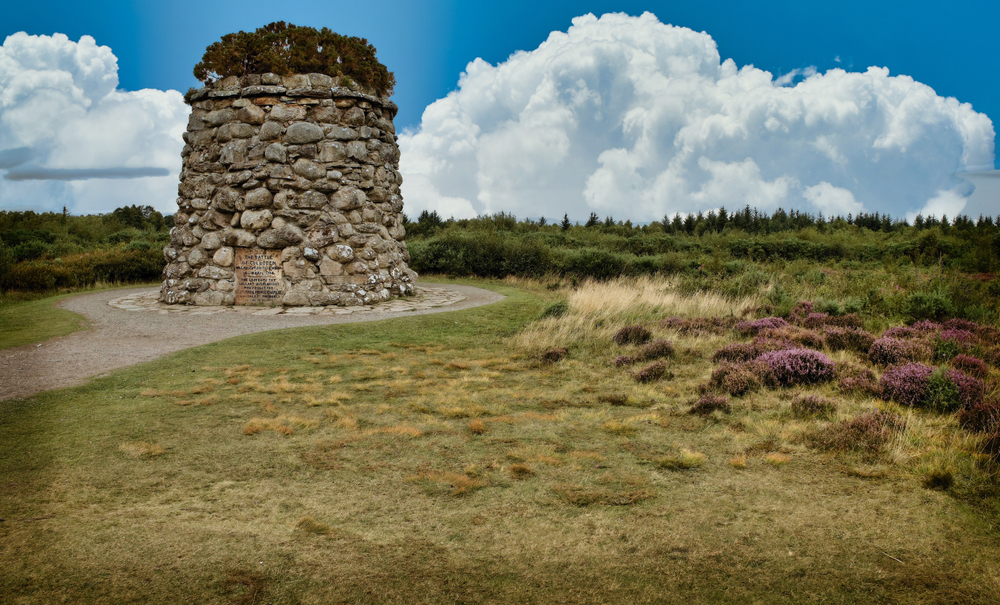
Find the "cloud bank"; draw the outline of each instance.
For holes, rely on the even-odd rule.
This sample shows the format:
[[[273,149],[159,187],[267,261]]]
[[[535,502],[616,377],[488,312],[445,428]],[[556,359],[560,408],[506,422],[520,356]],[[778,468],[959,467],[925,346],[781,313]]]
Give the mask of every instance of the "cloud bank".
[[[19,33],[7,37],[0,49],[0,179],[0,209],[61,210],[64,204],[72,214],[107,212],[124,205],[150,205],[164,212],[173,213],[188,109],[178,91],[141,90],[132,92],[118,91],[117,60],[109,47],[99,45],[88,35],[73,43],[66,35],[36,36]]]
[[[638,17],[616,14],[577,17],[567,32],[554,32],[535,50],[518,52],[495,67],[478,58],[467,66],[455,91],[425,108],[420,126],[399,136],[404,197],[411,217],[426,209],[457,218],[506,211],[522,217],[571,217],[582,221],[591,212],[639,221],[657,220],[666,215],[748,205],[770,211],[780,206],[828,215],[880,211],[900,217],[918,212],[954,215],[963,210],[972,185],[954,174],[965,167],[994,165],[994,128],[989,118],[953,98],[944,98],[908,76],[890,76],[888,68],[870,67],[866,72],[799,70],[776,79],[768,72],[722,59],[710,35],[661,23],[651,12]]]

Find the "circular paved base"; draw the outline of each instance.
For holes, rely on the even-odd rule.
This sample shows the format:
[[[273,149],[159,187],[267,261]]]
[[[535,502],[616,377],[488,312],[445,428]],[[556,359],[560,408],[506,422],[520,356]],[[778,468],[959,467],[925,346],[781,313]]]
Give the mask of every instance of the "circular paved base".
[[[453,305],[467,299],[465,295],[455,290],[440,287],[432,289],[417,286],[413,296],[383,302],[373,305],[345,307],[336,306],[324,307],[279,307],[241,306],[204,306],[169,304],[159,302],[159,291],[133,293],[126,296],[112,299],[107,303],[112,307],[128,311],[152,311],[162,314],[207,315],[231,313],[256,316],[283,315],[306,316],[383,314],[388,313],[413,312]]]

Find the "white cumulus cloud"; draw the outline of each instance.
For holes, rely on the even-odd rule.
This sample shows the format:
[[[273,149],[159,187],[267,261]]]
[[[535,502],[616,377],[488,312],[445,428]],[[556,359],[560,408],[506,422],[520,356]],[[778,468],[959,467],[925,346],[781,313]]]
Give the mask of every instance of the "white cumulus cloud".
[[[74,214],[107,212],[124,205],[150,205],[164,212],[175,212],[176,189],[180,167],[180,154],[189,110],[179,92],[146,89],[132,92],[118,90],[117,59],[108,46],[98,46],[92,37],[83,35],[77,43],[62,34],[35,37],[22,32],[7,37],[0,49],[0,209],[61,210],[64,205]]]
[[[798,69],[776,79],[771,73],[723,59],[710,35],[662,23],[652,13],[636,17],[620,14],[578,16],[566,32],[554,32],[535,50],[517,52],[495,67],[479,58],[468,65],[455,90],[426,108],[419,127],[399,136],[404,197],[411,217],[426,209],[457,218],[506,211],[522,217],[563,216],[585,219],[590,212],[641,221],[724,206],[732,210],[748,205],[771,211],[778,207],[830,214],[880,211],[901,217],[921,210],[955,208],[971,188],[955,173],[964,167],[994,164],[994,129],[989,117],[906,76],[890,76],[888,68],[872,67],[860,73],[834,69],[820,74],[813,68]]]

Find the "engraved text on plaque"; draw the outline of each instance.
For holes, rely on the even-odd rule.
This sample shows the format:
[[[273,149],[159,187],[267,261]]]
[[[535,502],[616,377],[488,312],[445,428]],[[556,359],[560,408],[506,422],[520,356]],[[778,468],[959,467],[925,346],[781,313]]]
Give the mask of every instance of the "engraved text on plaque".
[[[235,275],[235,305],[259,305],[280,304],[284,294],[284,282],[281,261],[281,251],[245,248],[236,248],[234,265]]]

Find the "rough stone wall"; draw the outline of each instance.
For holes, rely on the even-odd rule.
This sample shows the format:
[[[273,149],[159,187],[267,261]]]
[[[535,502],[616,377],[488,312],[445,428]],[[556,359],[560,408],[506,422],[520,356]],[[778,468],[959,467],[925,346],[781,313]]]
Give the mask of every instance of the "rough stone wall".
[[[399,155],[392,119],[398,108],[386,99],[336,85],[331,77],[320,74],[282,76],[266,74],[241,78],[230,77],[188,96],[192,109],[182,154],[183,164],[170,244],[163,250],[167,261],[161,293],[162,302],[200,305],[277,304],[293,306],[368,304],[411,293],[416,275],[409,267],[401,214]],[[252,259],[262,259],[271,275],[251,277]],[[251,279],[270,281],[254,291]]]

